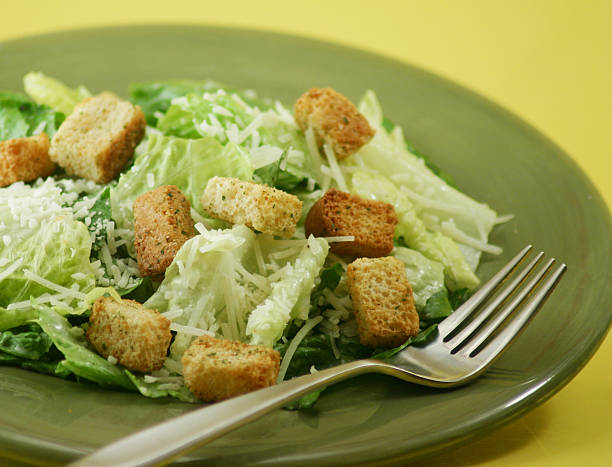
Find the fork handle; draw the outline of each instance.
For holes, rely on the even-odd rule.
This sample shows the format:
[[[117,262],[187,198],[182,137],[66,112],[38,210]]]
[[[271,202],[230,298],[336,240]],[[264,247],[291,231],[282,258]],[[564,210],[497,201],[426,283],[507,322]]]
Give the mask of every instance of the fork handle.
[[[357,360],[308,375],[295,378],[276,385],[198,409],[141,431],[112,443],[73,463],[71,467],[122,466],[142,466],[157,465],[205,444],[264,415],[269,412],[316,389],[332,384],[351,377],[370,372],[385,372],[386,365],[380,361],[370,360]]]

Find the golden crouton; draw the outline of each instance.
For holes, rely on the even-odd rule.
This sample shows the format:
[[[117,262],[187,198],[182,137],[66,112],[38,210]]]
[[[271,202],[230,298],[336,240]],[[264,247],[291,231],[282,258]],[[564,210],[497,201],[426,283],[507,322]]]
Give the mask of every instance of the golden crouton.
[[[94,303],[87,332],[87,336],[90,342],[103,357],[113,356],[118,363],[131,370],[145,373],[160,369],[164,363],[171,340],[170,321],[155,310],[147,309],[137,302],[132,300],[124,300],[118,301],[110,297],[101,297]]]
[[[134,217],[134,242],[140,274],[144,276],[160,277],[171,263],[178,251],[185,242],[195,235],[194,223],[190,211],[190,204],[178,187],[171,185],[159,187],[136,198],[133,205]]]
[[[403,262],[392,256],[382,258],[360,258],[348,265],[347,272],[347,282],[354,309],[361,343],[371,347],[394,347],[402,344],[410,337],[416,335],[419,331],[419,318],[415,308],[412,290],[407,278]]]
[[[295,121],[302,130],[306,131],[309,126],[313,129],[318,145],[322,146],[326,143],[330,145],[338,159],[346,158],[355,152],[362,146],[371,140],[375,132],[370,126],[367,120],[345,96],[330,88],[314,88],[309,90],[297,100],[294,106]]]
[[[191,345],[182,357],[183,371],[185,382],[190,391],[203,401],[217,401],[226,399],[275,384],[278,375],[280,363],[280,354],[275,350],[261,346],[245,344],[237,341],[223,340],[207,336],[200,336]]]
[[[358,257],[378,257],[388,255],[393,248],[393,240],[395,229],[398,219],[393,206],[384,202],[369,200],[332,188],[326,192],[324,196],[314,204],[306,216],[305,225],[306,236],[354,236],[355,240],[351,242],[334,242],[330,244],[331,251],[337,254]]]
[[[268,186],[233,178],[214,177],[209,180],[201,200],[202,207],[213,217],[236,224],[243,224],[262,232],[289,238],[295,233],[296,226],[301,216],[302,203],[296,196]]]
[[[49,137],[44,133],[39,134],[41,135],[0,141],[0,187],[7,186],[18,181],[31,181],[41,177],[46,177],[52,174],[55,169],[55,164],[49,159]]]
[[[62,124],[52,140],[49,154],[52,160],[62,167],[69,174],[79,176],[100,183],[108,183],[116,177],[133,155],[134,149],[143,137],[146,125],[144,115],[141,109],[109,92],[105,92],[84,100],[78,104]]]

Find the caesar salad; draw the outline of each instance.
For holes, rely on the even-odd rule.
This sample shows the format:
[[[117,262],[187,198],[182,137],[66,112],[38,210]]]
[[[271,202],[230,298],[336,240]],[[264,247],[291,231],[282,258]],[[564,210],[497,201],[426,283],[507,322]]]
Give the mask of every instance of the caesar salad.
[[[387,119],[374,91],[366,91],[357,106],[332,88],[308,89],[290,109],[277,100],[259,97],[253,90],[238,90],[213,81],[180,80],[131,83],[127,100],[107,91],[94,95],[83,85],[74,89],[37,71],[24,76],[25,94],[0,91],[0,363],[73,380],[85,380],[110,388],[139,392],[146,397],[173,397],[190,402],[219,400],[358,358],[387,358],[408,345],[424,344],[436,331],[436,324],[453,312],[480,284],[476,272],[482,253],[499,254],[502,248],[487,241],[493,227],[509,219],[458,190],[452,179],[406,142],[402,128]],[[295,402],[294,408],[311,407],[319,393]]]

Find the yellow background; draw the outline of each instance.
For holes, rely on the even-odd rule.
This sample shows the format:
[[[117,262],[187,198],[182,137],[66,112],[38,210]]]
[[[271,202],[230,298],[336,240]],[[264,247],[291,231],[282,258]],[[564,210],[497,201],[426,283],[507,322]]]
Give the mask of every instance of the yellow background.
[[[251,1],[142,1],[30,1],[0,0],[0,41],[46,32],[99,25],[145,23],[179,23],[229,25],[284,32],[331,41],[375,52],[416,65],[455,81],[497,102],[537,128],[564,149],[589,176],[610,207],[612,203],[611,157],[612,111],[612,1],[601,0],[427,1],[279,1],[267,0]],[[608,338],[584,370],[553,398],[522,418],[470,444],[418,463],[422,465],[472,465],[603,466],[612,463],[612,340]]]

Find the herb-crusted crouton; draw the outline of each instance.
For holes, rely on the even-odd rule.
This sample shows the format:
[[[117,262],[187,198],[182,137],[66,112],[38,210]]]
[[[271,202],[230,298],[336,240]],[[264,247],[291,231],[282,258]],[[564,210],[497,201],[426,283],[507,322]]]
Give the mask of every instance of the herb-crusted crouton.
[[[94,304],[90,318],[87,336],[90,342],[102,356],[107,358],[111,356],[127,369],[140,372],[149,372],[160,369],[165,361],[168,348],[171,340],[170,321],[156,311],[147,309],[137,302],[132,300],[116,300],[110,297],[101,297]]]
[[[84,100],[78,104],[62,124],[52,140],[49,154],[52,160],[58,164],[69,174],[92,180],[98,183],[108,183],[116,177],[133,155],[134,149],[143,137],[146,125],[144,115],[141,109],[109,92],[105,92]]]
[[[214,177],[209,180],[201,200],[202,207],[213,217],[236,224],[244,224],[258,231],[289,238],[295,233],[296,226],[301,216],[302,203],[296,196],[268,186],[233,178]]]
[[[360,258],[351,263],[347,269],[347,282],[355,313],[361,344],[373,347],[394,347],[402,344],[410,337],[416,335],[419,330],[419,318],[415,308],[412,289],[407,279],[404,263],[396,258],[392,257],[382,258]]]
[[[171,263],[178,251],[185,242],[195,235],[194,222],[191,216],[189,202],[177,186],[170,185],[159,187],[136,198],[133,205],[134,217],[134,242],[140,274],[144,276],[160,277]]]
[[[343,95],[330,88],[312,88],[300,97],[294,105],[294,113],[296,122],[301,129],[306,131],[309,126],[313,129],[318,145],[322,146],[326,143],[330,145],[338,160],[348,157],[369,141],[374,136],[375,130],[371,128],[367,120],[349,100]]]
[[[332,188],[326,192],[324,196],[314,204],[308,213],[305,222],[305,230],[306,236],[354,236],[355,240],[351,242],[335,242],[330,245],[331,251],[337,254],[358,257],[378,257],[388,255],[393,248],[393,238],[398,218],[392,205],[383,202],[370,200]]]
[[[52,174],[55,169],[55,164],[49,159],[49,148],[50,144],[48,136],[44,133],[34,136],[10,139],[0,142],[0,187],[7,186],[18,181],[31,181],[41,177],[46,177]]]
[[[226,399],[275,384],[280,365],[280,354],[275,350],[262,346],[250,345],[236,341],[222,340],[207,336],[200,336],[191,345],[182,357],[183,371],[185,382],[190,391],[203,401],[217,401]]]

